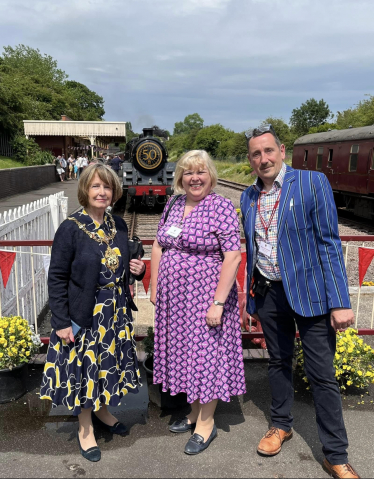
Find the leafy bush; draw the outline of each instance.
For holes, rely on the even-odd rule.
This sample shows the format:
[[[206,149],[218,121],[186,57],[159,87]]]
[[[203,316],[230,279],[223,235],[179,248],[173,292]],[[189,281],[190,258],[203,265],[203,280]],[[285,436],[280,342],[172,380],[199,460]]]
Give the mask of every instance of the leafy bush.
[[[154,332],[153,327],[148,327],[147,332],[147,336],[144,338],[142,342],[143,342],[144,350],[148,357],[152,357],[154,353]]]
[[[34,165],[38,165],[53,164],[54,160],[54,157],[52,153],[48,151],[36,151],[33,156],[28,157],[26,161],[26,165],[30,166]]]
[[[52,154],[48,151],[43,151],[35,141],[35,140],[30,138],[28,139],[22,135],[16,135],[12,141],[12,145],[14,154],[13,159],[19,162],[23,163],[28,166],[33,165],[43,165],[49,163],[53,163],[54,158]]]
[[[13,316],[9,317],[0,317],[0,369],[11,369],[29,361],[31,359],[32,355],[36,353],[42,345],[39,335],[35,334],[32,326],[29,325],[27,321],[19,316]]]
[[[341,391],[343,391],[349,386],[360,388],[367,388],[372,383],[374,383],[374,350],[368,345],[364,343],[363,339],[359,338],[355,329],[350,328],[342,332],[337,332],[337,346],[334,361],[334,366],[336,371],[336,375]],[[296,348],[296,371],[303,379],[305,383],[309,383],[304,371],[304,356],[301,342],[299,342]]]

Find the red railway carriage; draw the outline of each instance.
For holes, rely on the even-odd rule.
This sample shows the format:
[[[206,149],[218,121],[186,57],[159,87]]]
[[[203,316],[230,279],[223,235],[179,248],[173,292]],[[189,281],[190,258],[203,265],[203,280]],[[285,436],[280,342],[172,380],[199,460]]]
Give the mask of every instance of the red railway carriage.
[[[323,172],[327,177],[332,187],[337,207],[344,207],[358,216],[374,219],[374,125],[371,126],[341,130],[332,130],[327,132],[307,135],[299,138],[294,144],[292,162],[293,168],[319,171]]]

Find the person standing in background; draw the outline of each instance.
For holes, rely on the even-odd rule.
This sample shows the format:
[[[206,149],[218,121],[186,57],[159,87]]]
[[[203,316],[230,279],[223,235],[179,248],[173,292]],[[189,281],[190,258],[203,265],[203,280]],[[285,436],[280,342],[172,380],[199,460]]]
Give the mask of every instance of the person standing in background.
[[[81,174],[83,170],[83,159],[80,153],[76,161],[77,171],[77,179],[79,180]]]

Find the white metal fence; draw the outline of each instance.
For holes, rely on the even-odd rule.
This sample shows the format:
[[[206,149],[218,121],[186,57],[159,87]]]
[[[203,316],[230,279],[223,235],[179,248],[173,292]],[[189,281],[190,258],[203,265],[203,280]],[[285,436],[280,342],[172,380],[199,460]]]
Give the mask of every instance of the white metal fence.
[[[20,315],[34,325],[37,332],[37,318],[46,306],[48,301],[47,280],[46,268],[49,264],[50,246],[0,246],[0,250],[15,251],[17,254],[5,289],[1,279],[0,284],[0,316]],[[67,197],[64,197],[64,192],[60,192],[53,195],[15,209],[0,214],[0,241],[38,241],[53,240],[54,234],[60,224],[67,216]]]

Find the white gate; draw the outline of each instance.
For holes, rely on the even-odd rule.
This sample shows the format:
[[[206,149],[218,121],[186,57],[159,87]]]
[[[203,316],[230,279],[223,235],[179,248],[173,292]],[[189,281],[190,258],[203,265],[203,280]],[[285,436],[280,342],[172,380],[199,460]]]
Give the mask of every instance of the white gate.
[[[49,264],[50,246],[1,246],[2,250],[17,252],[15,260],[5,289],[1,277],[0,286],[0,316],[20,315],[34,325],[37,332],[37,318],[48,302],[47,279],[45,265]],[[52,240],[59,225],[67,216],[67,197],[64,197],[64,192],[60,192],[53,195],[4,213],[0,217],[0,241],[20,241],[35,240],[39,241]]]

